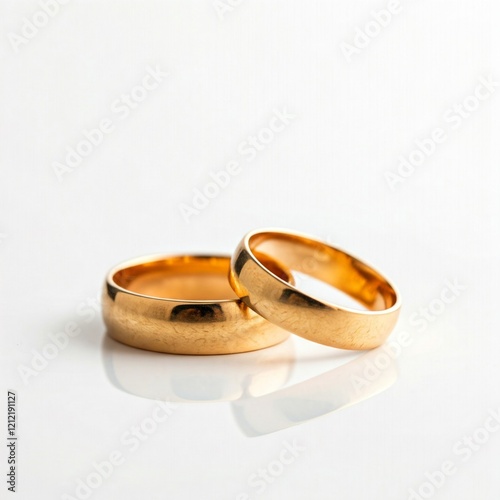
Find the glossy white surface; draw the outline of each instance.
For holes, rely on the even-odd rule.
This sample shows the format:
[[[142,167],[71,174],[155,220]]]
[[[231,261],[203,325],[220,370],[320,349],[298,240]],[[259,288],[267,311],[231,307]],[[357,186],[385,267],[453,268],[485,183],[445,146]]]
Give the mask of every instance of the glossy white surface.
[[[491,122],[498,108],[498,86],[488,95],[482,79],[500,81],[497,53],[499,10],[495,2],[407,2],[349,63],[341,50],[388,2],[242,2],[218,16],[212,1],[70,1],[16,51],[11,33],[18,34],[41,8],[35,1],[4,0],[1,4],[0,155],[1,381],[0,435],[5,446],[8,389],[17,392],[17,499],[84,498],[86,491],[76,491],[78,479],[95,481],[89,499],[246,499],[383,500],[420,498],[497,500],[499,490],[500,419],[498,305],[498,159],[490,146],[499,128]],[[374,264],[399,285],[404,302],[401,318],[389,342],[397,355],[386,356],[388,346],[369,353],[341,352],[294,338],[277,347],[249,354],[203,358],[170,356],[134,350],[106,338],[96,299],[108,268],[126,259],[152,253],[230,253],[246,231],[261,226],[286,227],[318,236]],[[439,126],[447,138],[392,190],[384,173],[397,171],[400,154],[408,158],[418,140],[428,139]],[[57,177],[53,167],[106,117],[112,131],[77,165]],[[211,173],[227,170],[230,181],[188,224],[179,209],[212,181]],[[121,462],[106,479],[96,475],[94,465],[111,459]],[[139,101],[128,113],[122,98],[142,82],[152,90],[133,90]],[[478,87],[477,108],[459,120],[456,105],[474,106]],[[57,336],[64,348],[47,347],[61,331],[74,334]],[[247,137],[260,133],[262,141],[252,147]],[[7,455],[0,454],[0,470],[7,473]],[[269,141],[268,124],[280,128]],[[2,481],[0,498],[8,497],[7,484]],[[432,487],[426,473],[444,484]],[[33,353],[54,356],[45,361]]]

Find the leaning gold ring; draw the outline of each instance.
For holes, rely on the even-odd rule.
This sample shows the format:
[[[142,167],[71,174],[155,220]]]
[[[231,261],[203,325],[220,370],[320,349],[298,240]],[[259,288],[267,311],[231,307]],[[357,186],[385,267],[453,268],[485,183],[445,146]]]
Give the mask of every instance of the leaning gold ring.
[[[396,323],[401,303],[399,294],[394,285],[375,269],[345,252],[309,236],[278,229],[264,229],[248,233],[239,244],[231,260],[230,283],[236,293],[246,305],[271,322],[306,339],[332,347],[355,350],[372,349],[382,344],[388,336]],[[354,298],[367,309],[354,309],[337,305],[314,297],[301,291],[292,283],[285,281],[268,267],[267,262],[272,262],[281,268],[303,273],[327,283]]]
[[[229,285],[227,277],[229,272],[230,256],[162,256],[148,257],[126,262],[111,270],[107,277],[103,293],[103,316],[109,335],[116,340],[131,346],[153,351],[180,354],[195,354],[199,355],[236,353],[257,350],[280,343],[290,334],[269,322],[250,309],[238,299]],[[285,281],[291,278],[286,271],[279,268],[272,262],[268,262],[263,258],[267,265]]]

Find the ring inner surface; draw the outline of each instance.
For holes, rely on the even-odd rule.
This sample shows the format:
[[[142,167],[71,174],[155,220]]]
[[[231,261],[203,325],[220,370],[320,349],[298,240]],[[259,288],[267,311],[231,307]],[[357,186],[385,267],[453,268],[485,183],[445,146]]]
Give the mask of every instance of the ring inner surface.
[[[230,261],[229,257],[217,257],[186,256],[167,258],[139,264],[117,271],[113,276],[113,281],[120,287],[136,293],[153,297],[183,300],[218,301],[227,300],[237,300],[238,298],[230,286],[228,280]]]
[[[251,236],[249,240],[249,248],[260,263],[273,273],[272,269],[267,266],[266,261],[259,259],[259,254],[265,254],[269,256],[282,266],[313,277],[322,281],[344,292],[370,310],[384,310],[393,306],[397,299],[395,291],[387,281],[377,272],[353,257],[320,242],[298,236],[272,232],[265,232]]]

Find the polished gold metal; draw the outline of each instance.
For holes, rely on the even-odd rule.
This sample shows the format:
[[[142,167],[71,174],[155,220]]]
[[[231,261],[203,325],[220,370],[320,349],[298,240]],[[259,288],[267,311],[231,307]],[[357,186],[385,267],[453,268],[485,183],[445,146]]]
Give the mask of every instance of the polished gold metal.
[[[126,262],[115,268],[108,274],[103,293],[103,317],[110,336],[116,340],[131,346],[153,351],[180,354],[206,355],[236,353],[257,350],[280,343],[290,335],[254,312],[238,299],[228,283],[230,256],[156,256]],[[286,281],[291,278],[287,273],[262,257],[269,267]]]
[[[343,251],[308,236],[279,229],[251,231],[242,239],[231,260],[230,283],[236,293],[246,305],[271,322],[304,338],[325,345],[339,348],[356,350],[371,349],[381,345],[388,336],[396,323],[400,307],[399,293],[391,283],[373,268]],[[358,310],[333,304],[302,292],[293,284],[282,279],[268,267],[267,262],[272,262],[282,268],[303,273],[325,282],[347,294],[367,308]]]

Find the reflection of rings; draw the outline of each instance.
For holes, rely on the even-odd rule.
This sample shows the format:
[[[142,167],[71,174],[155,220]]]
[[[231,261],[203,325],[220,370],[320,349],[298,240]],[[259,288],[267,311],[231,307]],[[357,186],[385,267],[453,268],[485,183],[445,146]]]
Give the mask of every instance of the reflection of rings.
[[[296,384],[258,397],[241,398],[232,402],[233,414],[242,431],[248,436],[258,436],[282,430],[359,403],[383,391],[392,385],[398,379],[398,367],[395,358],[387,353],[384,346],[367,352],[340,366]],[[382,369],[378,366],[386,357]]]
[[[290,339],[269,348],[227,356],[182,356],[135,349],[117,342],[108,336],[104,336],[102,347],[104,368],[110,381],[118,389],[141,397],[172,402],[215,402],[232,401],[245,397],[259,397],[281,389],[287,383],[295,360],[293,344]]]
[[[134,347],[155,351],[182,354],[224,354],[251,351],[274,345],[286,339],[288,333],[265,320],[241,302],[230,288],[227,277],[229,270],[230,257],[225,256],[156,256],[126,262],[113,269],[108,275],[103,295],[103,317],[110,336],[116,340]],[[268,266],[285,281],[291,278],[286,272],[261,256]]]
[[[381,345],[388,336],[396,323],[400,307],[399,294],[393,285],[376,270],[341,250],[307,236],[282,230],[258,230],[247,234],[240,243],[231,261],[230,283],[235,291],[245,304],[270,321],[281,327],[305,338],[325,345],[347,349],[370,349]],[[291,283],[284,280],[268,266],[262,255],[267,255],[275,265],[282,265],[284,269],[302,272],[336,287],[364,305],[369,310],[358,310],[339,306],[313,297],[301,291]]]

